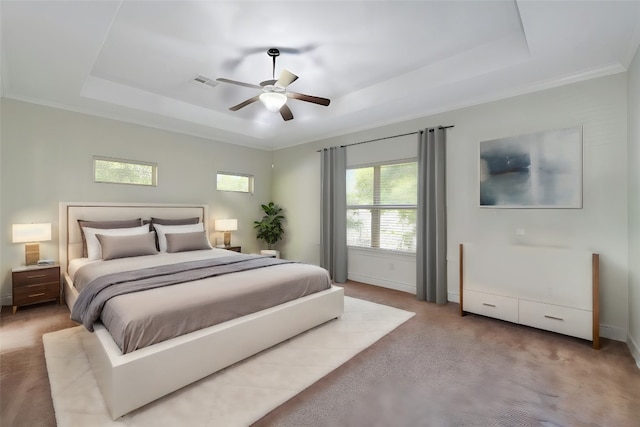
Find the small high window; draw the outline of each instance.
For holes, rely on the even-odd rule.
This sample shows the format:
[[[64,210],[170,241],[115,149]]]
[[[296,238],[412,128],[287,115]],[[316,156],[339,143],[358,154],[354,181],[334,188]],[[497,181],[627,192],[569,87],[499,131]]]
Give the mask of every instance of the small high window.
[[[94,180],[98,183],[108,183],[127,184],[153,186],[157,186],[157,165],[153,163],[129,160],[100,157],[94,156]]]
[[[253,193],[254,179],[252,175],[222,172],[218,172],[216,180],[216,189],[219,191],[239,192],[248,193]]]

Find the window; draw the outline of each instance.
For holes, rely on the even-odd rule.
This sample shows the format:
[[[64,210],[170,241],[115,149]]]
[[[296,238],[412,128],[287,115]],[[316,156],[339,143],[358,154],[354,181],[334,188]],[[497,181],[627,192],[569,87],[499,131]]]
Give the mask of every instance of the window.
[[[100,183],[109,183],[128,184],[152,186],[157,186],[157,165],[154,163],[99,157],[94,157],[94,181]]]
[[[218,172],[217,175],[216,189],[219,191],[241,192],[248,193],[253,193],[254,177],[250,175],[222,172]]]
[[[347,245],[410,252],[415,252],[416,248],[417,181],[417,161],[408,162],[374,165],[365,167],[351,168],[347,170]]]

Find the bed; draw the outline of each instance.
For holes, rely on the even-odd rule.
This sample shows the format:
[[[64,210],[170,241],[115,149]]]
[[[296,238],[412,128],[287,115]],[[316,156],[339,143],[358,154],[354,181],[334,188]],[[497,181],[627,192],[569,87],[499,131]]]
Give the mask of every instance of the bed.
[[[128,275],[132,265],[145,276],[143,282],[149,282],[147,272],[161,267],[183,271],[182,265],[207,263],[208,275],[188,280],[176,275],[175,282],[112,298],[104,303],[104,310],[134,316],[148,308],[157,312],[142,316],[147,322],[160,322],[165,326],[154,329],[161,331],[169,330],[168,325],[180,325],[171,334],[149,342],[136,338],[123,340],[115,331],[112,335],[105,325],[112,329],[108,314],[91,324],[94,332],[83,332],[83,344],[107,406],[114,420],[127,413],[206,376],[314,327],[341,316],[343,311],[343,289],[330,284],[319,288],[311,283],[328,279],[327,271],[315,266],[240,254],[220,249],[205,249],[123,257],[106,261],[87,258],[86,247],[78,220],[92,221],[89,225],[99,222],[135,219],[163,218],[169,221],[196,217],[203,227],[209,221],[207,205],[64,203],[60,203],[60,260],[64,281],[64,298],[71,311],[85,305],[86,296],[77,290],[74,279],[79,283],[88,281],[85,276],[91,278],[90,287],[104,277]],[[276,293],[270,289],[252,301],[244,300],[228,304],[234,308],[225,311],[225,306],[205,298],[204,283],[212,289],[229,288],[231,293],[247,295],[242,289],[255,291],[266,285],[290,289],[291,285],[308,290],[299,295],[278,296],[266,306],[259,305]],[[205,325],[183,327],[182,319],[202,319],[201,313],[222,313],[222,318]],[[228,270],[246,262],[253,265],[244,270]],[[136,329],[151,330],[152,323],[148,323]],[[222,275],[217,272],[220,267],[227,270]],[[196,297],[186,297],[195,291]],[[192,305],[194,299],[198,299],[198,305]]]

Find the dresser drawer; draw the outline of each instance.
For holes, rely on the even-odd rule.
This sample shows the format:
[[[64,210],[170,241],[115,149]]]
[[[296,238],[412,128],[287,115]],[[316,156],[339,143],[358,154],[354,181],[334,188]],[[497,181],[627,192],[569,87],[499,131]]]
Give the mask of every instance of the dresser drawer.
[[[592,319],[592,312],[583,310],[524,300],[519,300],[519,315],[521,324],[577,337],[589,340],[593,340]]]
[[[53,268],[42,269],[27,271],[13,272],[13,283],[14,287],[19,287],[52,282],[60,282],[60,271],[58,267]]]
[[[469,312],[491,317],[511,322],[518,323],[518,300],[514,298],[474,291],[465,289],[463,296],[463,310]]]

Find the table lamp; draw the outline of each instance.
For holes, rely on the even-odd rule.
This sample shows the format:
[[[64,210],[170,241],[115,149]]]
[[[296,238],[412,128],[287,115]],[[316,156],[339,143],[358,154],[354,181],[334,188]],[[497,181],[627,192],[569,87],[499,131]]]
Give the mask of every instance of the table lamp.
[[[51,223],[40,223],[36,224],[12,224],[12,243],[26,243],[25,248],[25,261],[26,265],[36,265],[40,259],[39,248],[39,242],[51,240]]]
[[[215,219],[215,227],[216,231],[224,231],[224,246],[228,248],[231,244],[231,235],[230,231],[237,231],[237,219]]]

